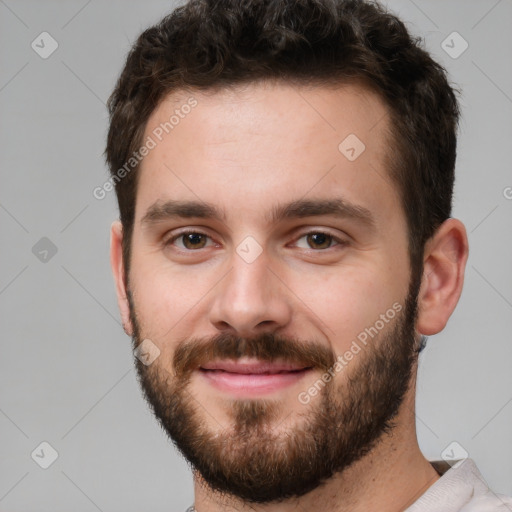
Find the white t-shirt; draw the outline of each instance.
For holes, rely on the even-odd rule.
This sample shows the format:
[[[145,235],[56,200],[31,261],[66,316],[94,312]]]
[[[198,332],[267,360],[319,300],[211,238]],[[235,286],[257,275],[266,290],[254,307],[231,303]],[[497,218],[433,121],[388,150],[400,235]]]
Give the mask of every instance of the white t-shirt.
[[[429,461],[441,476],[419,499],[403,512],[512,512],[512,497],[494,493],[488,487],[472,459],[454,461],[452,466],[442,461]],[[185,512],[194,512],[193,506]]]
[[[448,464],[438,461],[429,461],[442,476],[415,502],[404,512],[512,512],[512,498],[504,495],[494,493],[488,486],[472,459],[455,460],[451,468]]]

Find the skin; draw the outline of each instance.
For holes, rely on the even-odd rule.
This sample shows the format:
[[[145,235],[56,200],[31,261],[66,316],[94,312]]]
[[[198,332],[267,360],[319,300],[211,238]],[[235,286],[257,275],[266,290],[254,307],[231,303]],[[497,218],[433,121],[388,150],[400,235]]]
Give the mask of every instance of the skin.
[[[284,83],[254,83],[242,88],[207,93],[179,91],[169,96],[154,111],[147,124],[145,137],[193,95],[199,104],[143,159],[137,193],[129,281],[143,337],[151,339],[160,349],[159,365],[172,373],[172,358],[178,341],[191,337],[212,337],[222,332],[251,337],[266,330],[313,341],[343,355],[355,338],[397,302],[403,304],[410,282],[406,224],[397,189],[386,174],[384,154],[389,149],[387,108],[377,96],[361,86],[296,88]],[[396,427],[373,450],[343,472],[304,496],[277,504],[248,505],[239,500],[219,496],[195,473],[195,504],[198,512],[219,512],[223,510],[282,512],[308,510],[331,511],[404,510],[440,477],[419,450],[415,427],[415,367],[414,377],[396,418]],[[418,298],[417,335],[433,335],[444,328],[460,297],[468,251],[466,231],[461,221],[451,218],[444,222],[425,246],[423,278]],[[301,199],[331,199],[341,197],[370,211],[375,223],[373,228],[354,219],[325,215],[269,222],[268,217],[274,206]],[[172,199],[210,202],[225,213],[225,220],[173,218],[149,225],[140,222],[152,204]],[[230,426],[233,419],[224,394],[194,377],[189,390],[205,409],[204,422],[213,432]],[[125,332],[133,335],[121,252],[122,226],[117,220],[111,228],[111,262]],[[296,397],[319,378],[317,374],[271,395],[279,401],[280,417],[274,428],[278,434],[293,426],[304,407]],[[210,236],[205,248],[187,250],[178,236],[173,245],[164,243],[185,228]],[[355,134],[367,147],[355,161],[349,161],[337,147],[350,134]],[[264,251],[251,263],[245,262],[235,250],[250,235]],[[346,243],[321,249],[308,245],[307,233],[326,232]],[[337,385],[343,385],[344,372],[337,376]],[[358,365],[356,356],[349,364]]]

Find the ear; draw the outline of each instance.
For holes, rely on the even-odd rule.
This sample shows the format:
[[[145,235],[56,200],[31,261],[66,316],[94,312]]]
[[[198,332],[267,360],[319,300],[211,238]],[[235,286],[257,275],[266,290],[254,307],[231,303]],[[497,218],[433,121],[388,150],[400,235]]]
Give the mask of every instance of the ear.
[[[122,250],[123,230],[121,221],[117,220],[112,223],[111,228],[110,251],[110,261],[116,288],[117,298],[118,304],[125,333],[132,337],[133,334],[133,327],[130,319],[129,306],[125,281],[125,271]]]
[[[424,258],[424,268],[421,285],[418,297],[418,317],[416,327],[418,332],[424,335],[432,335],[441,331],[446,325],[449,318],[454,310],[462,292],[465,268],[468,256],[468,242],[465,227],[458,219],[450,218],[441,224],[434,235],[425,245]]]

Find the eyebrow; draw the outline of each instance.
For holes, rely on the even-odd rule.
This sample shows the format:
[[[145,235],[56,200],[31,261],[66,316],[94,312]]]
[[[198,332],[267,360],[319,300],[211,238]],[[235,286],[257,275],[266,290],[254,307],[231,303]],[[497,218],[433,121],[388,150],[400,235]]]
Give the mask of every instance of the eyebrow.
[[[313,216],[325,216],[329,215],[335,217],[355,220],[369,228],[375,228],[376,224],[373,214],[366,208],[352,203],[342,198],[332,199],[312,199],[306,200],[302,199],[275,206],[266,218],[269,223],[274,224],[280,221]],[[164,221],[176,218],[200,218],[216,220],[225,223],[226,219],[225,213],[212,204],[201,201],[194,201],[169,200],[164,202],[157,202],[150,206],[141,220],[141,224],[149,226]]]

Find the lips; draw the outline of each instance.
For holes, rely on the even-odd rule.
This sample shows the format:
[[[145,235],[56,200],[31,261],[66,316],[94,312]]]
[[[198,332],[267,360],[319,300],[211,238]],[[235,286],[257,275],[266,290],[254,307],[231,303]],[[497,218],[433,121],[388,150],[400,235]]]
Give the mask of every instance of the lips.
[[[237,396],[254,396],[272,393],[298,383],[312,368],[295,364],[280,362],[265,362],[254,360],[239,360],[237,361],[219,361],[206,363],[200,369],[200,374],[208,384],[220,391]]]
[[[243,374],[276,374],[301,371],[310,367],[300,366],[288,363],[262,362],[245,362],[243,363],[235,361],[221,361],[219,362],[211,362],[201,366],[201,370],[213,370],[222,371],[230,373]]]

